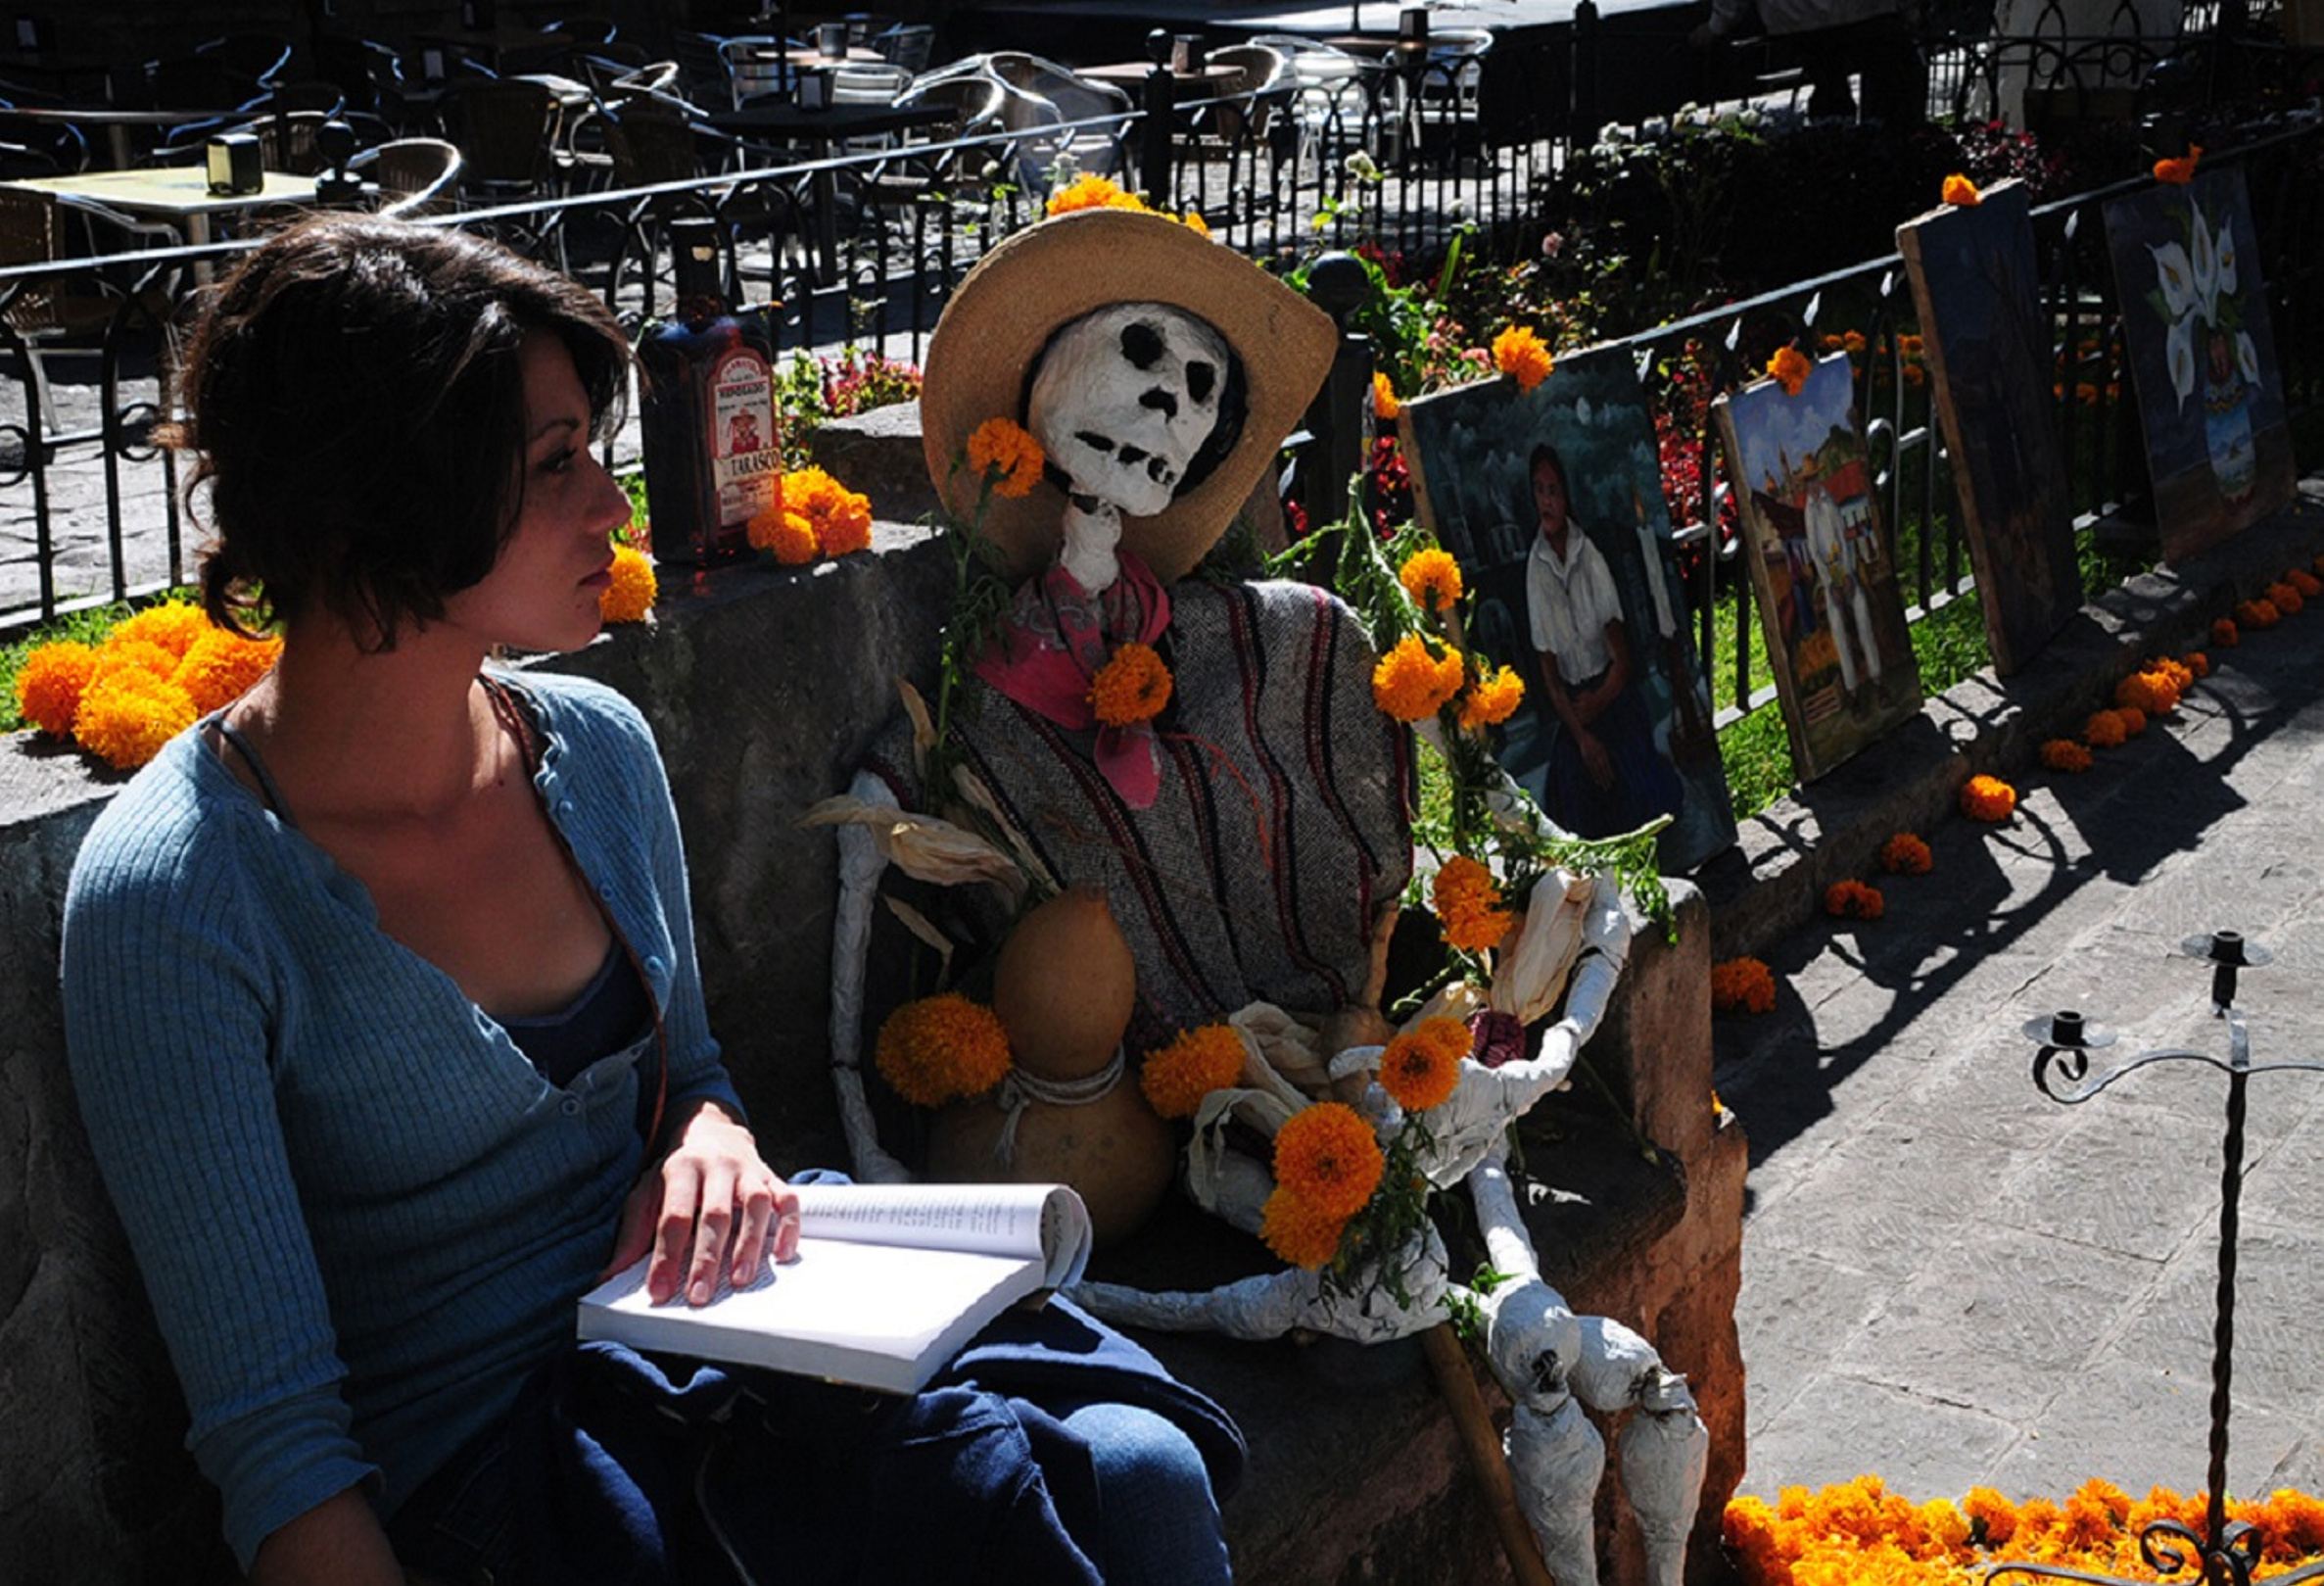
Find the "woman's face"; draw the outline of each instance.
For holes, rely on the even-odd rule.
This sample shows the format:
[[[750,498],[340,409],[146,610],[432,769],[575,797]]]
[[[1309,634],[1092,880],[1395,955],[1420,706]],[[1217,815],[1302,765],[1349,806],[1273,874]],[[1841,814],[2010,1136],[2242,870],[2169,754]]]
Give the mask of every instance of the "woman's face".
[[[1567,512],[1567,498],[1564,480],[1555,467],[1547,462],[1541,462],[1532,467],[1531,478],[1533,497],[1541,527],[1545,530],[1563,527]]]
[[[486,578],[447,600],[445,622],[468,630],[487,643],[545,652],[576,649],[595,636],[601,623],[598,596],[610,581],[610,535],[631,516],[627,497],[590,449],[591,407],[569,354],[555,334],[534,332],[520,346],[525,407],[520,505],[512,530]]]

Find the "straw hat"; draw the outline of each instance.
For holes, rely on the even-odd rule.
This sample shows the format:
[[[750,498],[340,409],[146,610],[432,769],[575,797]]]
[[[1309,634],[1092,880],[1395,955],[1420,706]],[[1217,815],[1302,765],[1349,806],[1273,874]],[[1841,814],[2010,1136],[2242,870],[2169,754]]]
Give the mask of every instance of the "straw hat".
[[[921,404],[925,460],[940,499],[964,522],[974,515],[980,482],[957,462],[972,430],[994,416],[1024,423],[1027,388],[1037,359],[1057,329],[1090,312],[1115,303],[1156,302],[1180,308],[1215,327],[1240,360],[1247,384],[1247,410],[1239,438],[1215,469],[1156,516],[1123,518],[1123,541],[1166,582],[1186,574],[1225,530],[1301,419],[1335,356],[1337,331],[1329,315],[1239,254],[1163,216],[1125,209],[1087,209],[1053,216],[1004,241],[970,271],[947,305],[928,347]],[[1066,499],[1053,482],[1045,482],[1024,498],[991,497],[983,525],[1019,576],[1037,570],[1060,546]]]

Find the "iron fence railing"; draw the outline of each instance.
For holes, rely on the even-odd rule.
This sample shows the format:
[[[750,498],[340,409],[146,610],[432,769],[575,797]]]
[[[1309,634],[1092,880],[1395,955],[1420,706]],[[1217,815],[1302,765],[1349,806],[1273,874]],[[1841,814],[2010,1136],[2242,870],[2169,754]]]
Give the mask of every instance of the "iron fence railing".
[[[662,223],[675,213],[711,214],[726,222],[736,298],[774,301],[785,351],[860,346],[917,361],[952,286],[995,241],[1039,216],[1039,191],[1078,168],[1136,177],[1156,171],[1157,122],[1133,114],[911,149],[891,149],[443,216],[560,263],[634,327],[670,302]],[[201,289],[247,242],[0,267],[0,640],[74,607],[136,597],[187,580],[193,548],[173,458],[152,445],[152,426],[169,410],[168,369]],[[1948,468],[1906,338],[1917,331],[1900,260],[1890,256],[1624,338],[1678,453],[1692,458],[1665,475],[1682,502],[1709,502],[1711,510],[1673,509],[1704,657],[1731,656],[1727,720],[1769,699],[1746,580],[1715,524],[1730,491],[1716,467],[1706,403],[1753,378],[1768,347],[1863,344],[1857,373],[1884,518],[1898,547],[1916,618],[1970,587]],[[1547,135],[1511,143],[1465,135],[1458,116],[1432,131],[1405,83],[1393,92],[1375,78],[1305,96],[1250,102],[1229,130],[1203,132],[1202,105],[1174,105],[1163,190],[1170,209],[1202,215],[1220,240],[1277,267],[1363,238],[1424,258],[1459,225],[1482,256],[1511,261],[1534,242],[1541,184],[1553,180],[1563,149]],[[2034,212],[2046,300],[2056,331],[2059,415],[2072,468],[2071,500],[2084,527],[2135,505],[2146,490],[2098,212],[2117,187],[2047,205]],[[2324,400],[2324,195],[2316,125],[2258,141],[2235,156],[2248,171],[2288,397],[2297,409]],[[99,293],[111,308],[93,333],[58,306]],[[1345,391],[1316,413],[1369,413],[1362,396]],[[1316,455],[1361,456],[1359,445],[1309,434]],[[634,430],[613,444],[616,466],[635,461]]]

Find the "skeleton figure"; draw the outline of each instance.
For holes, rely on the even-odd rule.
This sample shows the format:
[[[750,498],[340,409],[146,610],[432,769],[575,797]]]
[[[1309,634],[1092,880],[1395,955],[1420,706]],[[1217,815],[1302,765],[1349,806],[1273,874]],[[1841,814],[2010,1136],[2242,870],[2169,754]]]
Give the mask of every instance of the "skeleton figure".
[[[1103,307],[1063,327],[1051,342],[1030,384],[1028,425],[1068,484],[1062,562],[1088,593],[1099,594],[1115,582],[1122,514],[1147,517],[1163,509],[1182,486],[1201,476],[1196,467],[1219,426],[1232,382],[1231,357],[1224,339],[1206,322],[1177,308],[1148,302]]]
[[[1503,1446],[1524,1507],[1551,1576],[1563,1586],[1597,1586],[1591,1509],[1605,1462],[1603,1440],[1581,1407],[1606,1414],[1632,1412],[1619,1436],[1625,1490],[1644,1539],[1648,1586],[1681,1586],[1685,1551],[1707,1466],[1708,1435],[1684,1377],[1667,1370],[1647,1340],[1608,1318],[1576,1318],[1562,1297],[1543,1280],[1498,1151],[1474,1169],[1468,1181],[1494,1268],[1512,1276],[1481,1301],[1487,1322],[1487,1359],[1515,1407]]]

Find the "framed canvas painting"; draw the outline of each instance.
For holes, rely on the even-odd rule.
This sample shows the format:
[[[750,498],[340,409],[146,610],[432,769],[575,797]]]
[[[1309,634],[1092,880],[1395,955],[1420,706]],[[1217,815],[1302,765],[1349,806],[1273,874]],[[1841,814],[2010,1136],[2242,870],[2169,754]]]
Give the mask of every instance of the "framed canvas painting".
[[[1666,872],[1687,871],[1733,841],[1734,824],[1712,722],[1711,703],[1675,564],[1651,416],[1628,355],[1610,351],[1565,357],[1530,394],[1508,379],[1490,380],[1408,401],[1399,417],[1421,520],[1461,565],[1470,592],[1463,637],[1475,651],[1525,676],[1526,700],[1494,734],[1495,756],[1558,826],[1587,838],[1617,835],[1668,814],[1657,856]]]
[[[2057,410],[2050,398],[2055,353],[2039,288],[2027,191],[2019,181],[1995,185],[1975,206],[1947,206],[1900,226],[1897,235],[1918,308],[1938,419],[1944,439],[1997,674],[2020,670],[2080,608],[2082,592]]]
[[[1918,712],[1922,698],[1892,549],[1878,515],[1863,430],[1853,407],[1850,358],[1838,352],[1816,362],[1795,396],[1769,378],[1714,404],[1746,541],[1746,555],[1770,663],[1800,779],[1813,781]]]
[[[2232,166],[2180,184],[2158,184],[2108,202],[2105,215],[2163,556],[2176,561],[2222,541],[2290,501],[2295,488],[2294,458],[2255,239],[2242,170]]]

